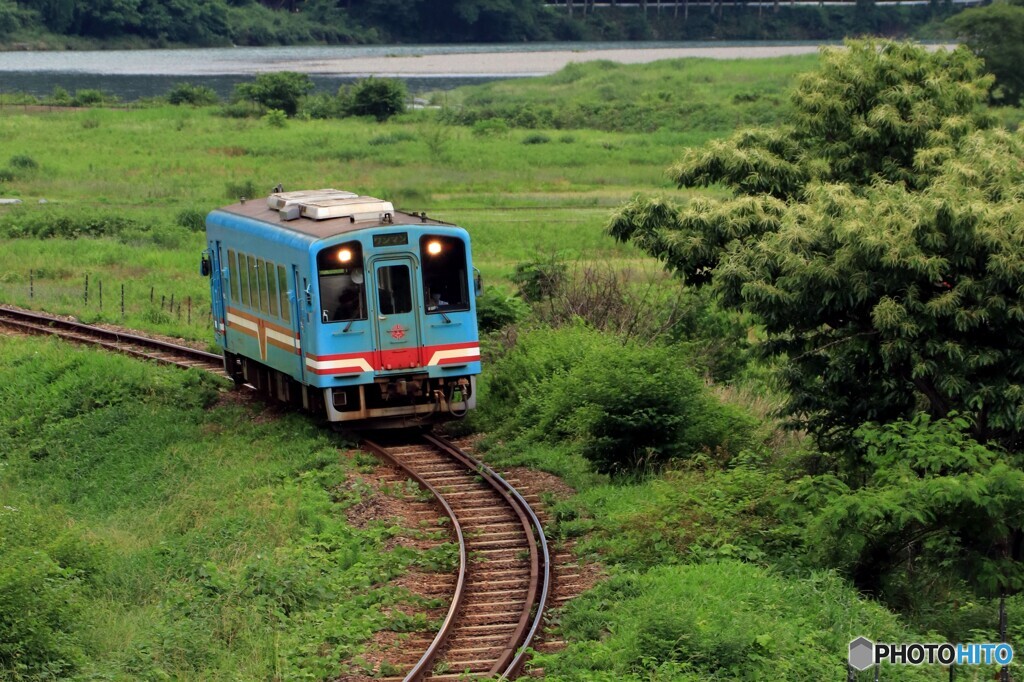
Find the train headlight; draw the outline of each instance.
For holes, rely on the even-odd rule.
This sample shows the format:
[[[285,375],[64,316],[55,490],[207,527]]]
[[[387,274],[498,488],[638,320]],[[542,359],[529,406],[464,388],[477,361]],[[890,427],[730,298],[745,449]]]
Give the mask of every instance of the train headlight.
[[[349,249],[341,249],[338,253],[338,260],[343,263],[349,263],[352,259],[352,251]]]
[[[427,252],[431,255],[436,255],[440,254],[442,250],[442,246],[440,242],[435,240],[428,243],[427,246]]]

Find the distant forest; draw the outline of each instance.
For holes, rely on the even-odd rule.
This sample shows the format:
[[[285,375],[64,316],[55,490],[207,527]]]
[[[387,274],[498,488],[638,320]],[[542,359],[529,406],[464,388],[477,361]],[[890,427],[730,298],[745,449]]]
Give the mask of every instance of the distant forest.
[[[581,0],[550,5],[538,0],[91,0],[0,0],[0,45],[10,49],[33,49],[105,46],[252,45],[503,42],[559,40],[808,39],[832,39],[865,34],[893,36],[918,35],[956,11],[950,3],[936,0],[927,5],[879,6],[867,0],[859,0],[844,5],[793,5],[775,2],[773,6],[739,1],[640,2],[627,6],[594,6],[593,1]]]

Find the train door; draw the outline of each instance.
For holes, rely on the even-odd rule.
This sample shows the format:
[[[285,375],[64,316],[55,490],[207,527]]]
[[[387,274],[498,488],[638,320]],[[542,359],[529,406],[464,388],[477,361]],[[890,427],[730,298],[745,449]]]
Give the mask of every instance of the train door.
[[[225,296],[228,290],[229,273],[228,266],[224,261],[222,251],[221,242],[218,240],[210,243],[211,274],[211,292],[212,314],[214,319],[215,337],[216,342],[222,347],[226,347]]]
[[[300,277],[298,265],[292,265],[292,295],[290,299],[292,306],[292,324],[295,331],[299,350],[299,369],[301,382],[306,384],[305,371],[305,360],[307,339],[305,322],[307,318],[306,311],[308,304],[306,299],[307,295],[305,288],[300,288]]]
[[[415,263],[412,258],[401,257],[373,262],[373,269],[376,294],[373,299],[376,316],[375,330],[377,339],[376,366],[383,371],[407,370],[419,366],[420,330],[416,291]]]

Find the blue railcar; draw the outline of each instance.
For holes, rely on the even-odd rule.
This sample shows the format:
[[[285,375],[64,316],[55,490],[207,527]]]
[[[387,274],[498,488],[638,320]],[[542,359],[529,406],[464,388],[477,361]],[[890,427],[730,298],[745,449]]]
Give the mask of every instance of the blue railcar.
[[[419,215],[395,211],[391,203],[338,190],[272,193],[267,200],[245,200],[209,213],[206,222],[208,244],[202,268],[211,275],[212,310],[217,343],[223,348],[226,370],[238,383],[247,382],[264,394],[324,415],[329,421],[379,425],[421,425],[463,415],[475,406],[480,360],[475,299],[480,287],[472,262],[469,234],[464,229]]]

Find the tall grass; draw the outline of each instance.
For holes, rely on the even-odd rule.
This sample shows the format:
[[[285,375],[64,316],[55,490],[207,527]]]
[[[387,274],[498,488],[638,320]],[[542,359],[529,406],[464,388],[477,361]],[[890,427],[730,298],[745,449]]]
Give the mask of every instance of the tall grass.
[[[531,79],[512,79],[463,88],[433,97],[447,107],[445,114],[450,120],[467,123],[499,118],[521,127],[588,128],[606,130],[651,132],[657,130],[712,134],[729,131],[741,126],[774,124],[789,107],[787,90],[794,85],[796,74],[815,68],[817,55],[758,60],[670,59],[646,65],[625,65],[605,60],[570,64],[553,75]]]

